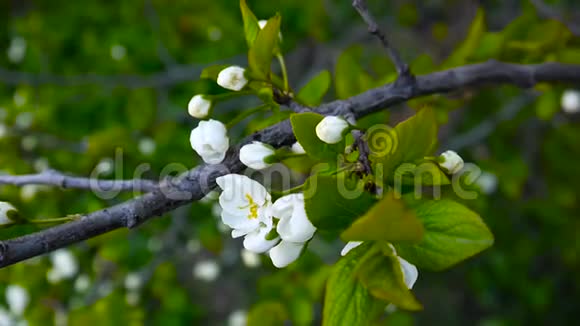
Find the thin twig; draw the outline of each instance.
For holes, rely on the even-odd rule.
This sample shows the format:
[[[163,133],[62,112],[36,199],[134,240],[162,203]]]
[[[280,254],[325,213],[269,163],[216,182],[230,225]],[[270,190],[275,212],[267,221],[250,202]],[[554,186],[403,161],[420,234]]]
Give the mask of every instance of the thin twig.
[[[359,14],[363,19],[368,26],[369,33],[377,37],[381,42],[395,66],[397,72],[400,77],[405,76],[409,76],[411,75],[408,64],[402,59],[399,53],[396,48],[394,48],[388,40],[384,32],[382,32],[371,13],[370,13],[366,4],[366,1],[362,0],[353,0],[352,4]]]
[[[38,174],[20,175],[0,175],[0,184],[8,184],[17,186],[30,185],[43,185],[56,186],[65,189],[75,188],[96,191],[134,191],[149,192],[157,189],[157,183],[153,181],[136,179],[126,180],[107,180],[69,176],[54,170],[47,170]]]
[[[11,265],[23,260],[44,254],[65,246],[84,241],[104,233],[123,227],[132,228],[153,218],[164,214],[186,204],[200,199],[216,186],[215,178],[230,173],[239,173],[246,168],[239,160],[238,155],[241,146],[255,140],[266,143],[276,148],[291,145],[296,141],[289,120],[285,120],[251,135],[229,150],[225,160],[220,164],[199,166],[174,179],[163,182],[158,189],[125,202],[90,213],[77,220],[13,239],[0,241],[0,267]],[[407,101],[411,99],[428,95],[444,93],[489,85],[510,84],[529,88],[539,82],[558,83],[580,83],[580,65],[553,63],[526,65],[489,61],[484,63],[469,65],[416,77],[416,86],[411,88],[396,82],[378,87],[347,99],[330,102],[313,109],[313,111],[323,115],[345,116],[348,112],[352,112],[356,119]]]

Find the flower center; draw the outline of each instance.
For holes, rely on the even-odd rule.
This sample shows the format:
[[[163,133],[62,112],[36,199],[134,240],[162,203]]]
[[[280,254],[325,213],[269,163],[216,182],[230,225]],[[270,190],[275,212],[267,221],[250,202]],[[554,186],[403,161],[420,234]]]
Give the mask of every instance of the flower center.
[[[248,215],[248,219],[256,219],[258,216],[258,204],[254,202],[254,201],[250,194],[246,194],[245,196],[249,203],[249,209],[250,213]]]

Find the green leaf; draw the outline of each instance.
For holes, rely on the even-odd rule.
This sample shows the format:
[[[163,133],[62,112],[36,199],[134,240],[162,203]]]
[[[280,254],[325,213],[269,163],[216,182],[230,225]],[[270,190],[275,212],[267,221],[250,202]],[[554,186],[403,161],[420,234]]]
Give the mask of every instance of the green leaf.
[[[550,89],[542,94],[536,101],[536,113],[539,119],[547,121],[551,120],[555,114],[559,111],[560,108],[558,94],[554,90]]]
[[[268,80],[271,67],[271,63],[276,45],[279,39],[281,16],[277,15],[268,20],[266,26],[258,32],[255,42],[251,45],[248,56],[249,66],[253,75],[260,79]]]
[[[421,310],[422,306],[407,287],[404,281],[404,277],[399,260],[394,254],[388,255],[383,255],[384,251],[376,251],[376,253],[370,257],[364,259],[364,263],[360,264],[356,272],[360,281],[374,297],[393,304],[402,309],[409,310]]]
[[[353,249],[344,257],[339,260],[334,266],[327,282],[323,313],[323,326],[348,325],[370,325],[379,315],[383,311],[385,304],[370,295],[369,291],[358,281],[355,272],[367,251],[372,244],[365,243]]]
[[[305,104],[312,106],[317,106],[321,103],[324,96],[327,92],[330,86],[331,80],[331,76],[329,71],[324,70],[312,79],[299,91],[297,96],[299,100]]]
[[[344,99],[358,94],[375,86],[375,83],[372,77],[361,67],[360,62],[362,62],[362,47],[358,46],[354,46],[344,51],[340,56],[337,61],[335,69],[335,84],[336,94],[339,99]]]
[[[404,163],[398,166],[394,173],[393,179],[395,185],[414,185],[418,186],[422,185],[427,186],[446,185],[450,184],[450,180],[443,170],[435,162],[426,160],[418,164]]]
[[[343,173],[334,176],[327,176],[316,174],[307,179],[304,186],[305,206],[308,218],[318,229],[325,230],[341,230],[347,227],[357,218],[365,213],[376,201],[368,192],[364,191],[363,182],[356,178],[347,176]]]
[[[398,254],[419,267],[436,271],[445,269],[490,247],[494,241],[493,236],[479,215],[455,201],[445,199],[441,200],[413,201],[409,200],[408,202],[414,210],[416,215],[423,223],[425,234],[422,241],[417,245],[401,244],[395,244]]]
[[[319,139],[316,133],[315,129],[317,125],[323,118],[323,116],[312,112],[305,112],[307,113],[294,114],[290,117],[293,130],[297,140],[302,146],[309,156],[315,159],[332,162],[334,164],[336,164],[339,154],[344,151],[344,143],[340,142],[336,144],[328,144]]]
[[[477,13],[463,42],[443,64],[441,68],[449,68],[464,64],[475,51],[485,31],[485,17],[483,9],[479,8]]]
[[[288,318],[288,314],[284,305],[278,302],[263,302],[255,305],[251,308],[248,314],[247,321],[247,325],[255,325],[272,326],[283,325]]]
[[[392,173],[401,163],[414,163],[431,154],[436,145],[437,135],[437,128],[435,114],[433,108],[424,108],[414,116],[400,123],[392,130],[385,128],[370,129],[367,133],[367,137],[371,154],[371,158],[375,162],[374,167],[377,175],[384,174],[384,178],[390,178]]]
[[[381,240],[392,242],[405,241],[410,241],[417,242],[421,240],[424,232],[423,227],[413,212],[409,210],[401,199],[395,197],[394,192],[388,192],[384,198],[367,211],[364,215],[355,221],[341,236],[345,241],[358,241]]]
[[[219,74],[222,70],[230,66],[230,65],[225,64],[221,64],[219,65],[213,65],[205,68],[201,73],[200,78],[205,79],[210,79],[216,81]]]
[[[248,48],[252,47],[260,29],[257,18],[256,17],[247,5],[246,0],[240,0],[240,7],[242,15],[244,26],[244,32]]]

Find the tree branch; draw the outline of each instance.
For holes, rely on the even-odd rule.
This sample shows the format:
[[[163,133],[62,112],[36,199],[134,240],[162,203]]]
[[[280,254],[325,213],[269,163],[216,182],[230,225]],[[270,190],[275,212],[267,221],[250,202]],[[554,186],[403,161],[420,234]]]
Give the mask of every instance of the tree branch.
[[[399,76],[410,76],[409,66],[401,57],[398,51],[391,45],[386,36],[379,28],[377,23],[372,15],[369,11],[365,0],[353,0],[352,4],[359,14],[363,19],[368,26],[369,33],[376,36],[381,42],[395,66],[396,69]]]
[[[246,137],[240,144],[231,148],[222,164],[214,165],[201,165],[172,180],[164,180],[158,189],[117,205],[88,214],[75,221],[20,237],[0,242],[0,267],[2,267],[70,245],[122,227],[132,228],[154,217],[159,216],[173,210],[179,206],[198,200],[215,187],[215,178],[228,173],[239,173],[246,168],[238,159],[239,147],[254,140],[259,141],[278,147],[291,145],[295,140],[290,122],[286,120]],[[339,100],[324,104],[312,110],[324,115],[335,115],[344,116],[349,111],[359,118],[417,97],[448,92],[494,84],[511,84],[528,88],[539,82],[557,82],[580,83],[580,65],[572,65],[553,63],[526,65],[488,61],[488,62],[460,67],[416,77],[416,84],[412,87],[403,83],[391,83],[365,92],[345,100]]]
[[[32,184],[39,185],[47,185],[60,187],[64,189],[69,189],[73,188],[80,189],[85,189],[95,191],[133,191],[150,192],[158,188],[156,181],[135,179],[129,180],[107,180],[69,176],[63,174],[54,170],[47,170],[38,174],[20,175],[0,175],[0,185],[5,184],[20,186]]]

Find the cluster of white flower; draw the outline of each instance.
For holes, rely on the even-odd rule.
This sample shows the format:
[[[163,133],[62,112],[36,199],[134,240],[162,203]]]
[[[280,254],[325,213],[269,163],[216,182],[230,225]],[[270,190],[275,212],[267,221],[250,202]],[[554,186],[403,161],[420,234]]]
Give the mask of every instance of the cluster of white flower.
[[[201,157],[206,164],[218,164],[222,162],[229,147],[229,139],[227,135],[227,128],[223,123],[217,120],[211,119],[207,121],[200,121],[197,127],[192,130],[190,137],[190,142],[192,147]],[[231,66],[220,71],[217,77],[217,84],[225,88],[234,91],[240,91],[247,85],[248,80],[245,76],[245,69],[237,66]],[[204,119],[209,115],[213,105],[211,98],[209,96],[201,94],[195,94],[188,103],[188,113],[193,117],[199,119]]]
[[[271,195],[261,184],[243,175],[235,174],[229,174],[217,178],[216,181],[219,187],[223,190],[219,198],[219,202],[222,208],[222,222],[232,228],[232,238],[244,237],[243,244],[246,250],[256,253],[268,252],[274,266],[281,268],[287,266],[298,258],[305,245],[313,236],[316,229],[309,220],[305,211],[303,194],[292,194],[284,196],[272,203]]]

